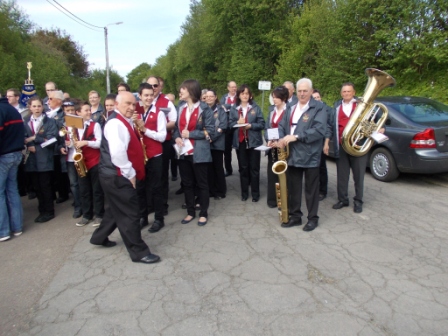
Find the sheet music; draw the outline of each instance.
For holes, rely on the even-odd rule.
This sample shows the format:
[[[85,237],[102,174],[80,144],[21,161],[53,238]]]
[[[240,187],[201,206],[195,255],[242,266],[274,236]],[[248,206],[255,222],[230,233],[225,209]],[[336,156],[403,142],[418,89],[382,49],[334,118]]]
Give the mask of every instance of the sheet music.
[[[178,157],[187,153],[192,149],[193,149],[193,146],[190,140],[189,139],[185,139],[183,140],[184,146],[180,147],[175,144],[173,146],[175,150]]]
[[[278,140],[279,138],[279,133],[278,128],[271,128],[267,129],[267,134],[268,140]]]
[[[41,144],[41,147],[44,148],[51,144],[55,143],[56,142],[56,138],[52,138],[50,139],[49,139]]]
[[[378,143],[381,143],[388,140],[390,139],[385,135],[382,133],[380,133],[376,131],[372,133],[370,137],[375,141]]]

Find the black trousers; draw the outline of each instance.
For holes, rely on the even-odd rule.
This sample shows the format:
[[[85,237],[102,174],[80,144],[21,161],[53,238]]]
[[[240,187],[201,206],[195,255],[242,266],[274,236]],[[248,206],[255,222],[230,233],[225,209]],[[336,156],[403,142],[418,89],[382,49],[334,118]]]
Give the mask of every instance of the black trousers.
[[[162,175],[163,159],[161,154],[148,160],[145,166],[146,176],[144,185],[143,192],[140,196],[141,206],[140,204],[141,214],[141,218],[147,218],[149,209],[153,209],[155,214],[154,215],[154,220],[164,221],[164,205],[163,207],[164,201],[162,193]]]
[[[179,168],[183,186],[186,206],[187,204],[187,213],[191,216],[195,216],[195,188],[196,188],[201,209],[198,217],[208,217],[209,197],[208,174],[208,169],[209,163],[193,163],[193,155],[186,155],[183,160],[179,160]]]
[[[301,208],[303,178],[305,178],[305,199],[308,212],[308,220],[310,221],[317,222],[319,218],[318,216],[319,196],[319,167],[311,168],[303,168],[288,166],[287,175],[289,213],[292,218],[301,218],[303,215]]]
[[[163,150],[162,157],[162,174],[161,178],[162,184],[162,190],[163,204],[164,210],[167,210],[169,205],[168,206],[169,183],[169,172],[170,160],[173,161],[175,153],[172,140],[166,140],[162,145]]]
[[[319,170],[319,194],[327,195],[328,187],[328,173],[326,163],[327,155],[325,155],[322,151],[321,156],[321,158]]]
[[[233,173],[232,162],[232,149],[233,135],[235,130],[232,128],[228,128],[225,132],[225,144],[224,157],[224,161],[225,169],[227,173]]]
[[[237,150],[237,154],[240,177],[241,195],[242,197],[247,198],[249,194],[249,185],[251,188],[251,194],[253,199],[259,199],[260,195],[259,187],[260,171],[261,152],[256,150],[253,148],[246,148],[246,142],[244,141],[239,144],[239,149]]]
[[[271,207],[276,207],[277,205],[277,200],[276,195],[275,184],[279,182],[279,180],[278,175],[274,174],[272,170],[273,163],[277,161],[277,159],[276,150],[270,149],[272,150],[267,151],[267,205]],[[274,153],[274,159],[272,156],[273,151]]]
[[[141,234],[139,207],[137,192],[133,187],[130,181],[122,176],[106,176],[100,175],[100,180],[105,196],[107,205],[103,219],[99,227],[93,233],[89,243],[96,245],[101,245],[108,241],[108,237],[117,227],[132,260],[136,261],[151,253],[149,248],[142,239]],[[143,181],[137,181],[137,184],[144,183]]]
[[[345,203],[349,201],[348,196],[348,188],[350,173],[350,168],[353,173],[353,177],[355,188],[355,195],[354,200],[361,203],[363,202],[364,177],[367,163],[367,155],[359,157],[355,157],[350,155],[340,146],[339,151],[339,157],[336,162],[337,166],[337,184],[338,200]]]
[[[104,194],[101,185],[99,175],[99,165],[96,165],[88,170],[88,172],[85,177],[79,177],[78,180],[81,202],[81,206],[84,218],[89,219],[93,219],[94,215],[97,218],[103,218],[105,210],[104,209]]]
[[[173,157],[171,160],[170,166],[171,174],[172,177],[177,177],[178,175],[178,159],[177,159],[174,154]]]
[[[61,161],[61,156],[59,155],[55,155],[54,158],[54,171],[52,176],[53,182],[53,193],[54,195],[57,191],[60,198],[68,198],[70,186],[70,183],[67,172],[62,172]]]
[[[53,198],[52,183],[51,185],[52,179],[53,171],[48,171],[46,172],[33,172],[32,175],[33,184],[36,194],[38,201],[38,210],[40,214],[54,214],[54,203]]]
[[[210,196],[217,197],[225,197],[226,195],[227,189],[224,171],[223,162],[223,157],[224,151],[220,150],[215,150],[211,150],[212,159],[212,163],[209,164],[209,177],[208,175],[209,184]]]

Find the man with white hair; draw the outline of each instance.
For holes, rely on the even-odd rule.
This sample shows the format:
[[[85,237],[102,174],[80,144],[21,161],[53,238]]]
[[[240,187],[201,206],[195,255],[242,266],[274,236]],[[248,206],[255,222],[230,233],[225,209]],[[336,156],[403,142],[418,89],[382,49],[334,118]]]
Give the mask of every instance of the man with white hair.
[[[301,205],[303,176],[305,175],[305,196],[308,213],[308,221],[302,230],[307,231],[313,231],[318,226],[319,184],[319,169],[321,154],[326,127],[326,109],[323,103],[310,98],[313,92],[311,79],[303,78],[297,82],[297,91],[298,103],[293,106],[286,112],[279,125],[279,146],[282,148],[289,145],[289,152],[287,176],[289,203],[289,212],[290,218],[287,223],[282,223],[282,227],[287,227],[298,226],[302,224],[302,216]]]
[[[288,89],[289,93],[289,96],[287,102],[287,103],[289,106],[293,106],[297,104],[298,101],[297,96],[294,95],[295,87],[294,89],[294,84],[290,81],[286,81],[282,84]]]

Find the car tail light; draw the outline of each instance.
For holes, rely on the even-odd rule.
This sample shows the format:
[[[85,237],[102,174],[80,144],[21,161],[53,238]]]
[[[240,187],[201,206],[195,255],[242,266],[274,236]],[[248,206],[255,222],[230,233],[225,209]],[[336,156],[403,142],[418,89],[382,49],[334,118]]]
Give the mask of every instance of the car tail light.
[[[435,136],[434,129],[430,128],[428,128],[421,132],[416,134],[413,138],[410,143],[410,148],[436,148]]]

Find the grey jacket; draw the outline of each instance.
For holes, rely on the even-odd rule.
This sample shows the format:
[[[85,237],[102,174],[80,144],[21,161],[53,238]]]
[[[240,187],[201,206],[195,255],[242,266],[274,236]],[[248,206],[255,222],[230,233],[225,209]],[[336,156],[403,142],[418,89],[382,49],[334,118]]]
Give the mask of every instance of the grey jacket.
[[[262,131],[265,127],[265,123],[262,112],[259,106],[253,101],[252,107],[247,113],[247,119],[249,124],[251,124],[251,128],[247,130],[249,148],[254,148],[259,146],[263,144],[262,135]],[[236,106],[232,106],[229,117],[229,127],[236,125],[239,119],[239,112]],[[233,135],[233,140],[232,144],[234,148],[239,149],[239,128],[235,128],[235,131]]]
[[[287,106],[288,104],[291,108],[291,106],[295,106],[298,102],[298,99],[296,95],[294,93],[293,96],[291,98],[291,102],[288,102],[287,100]]]
[[[269,141],[267,133],[267,129],[272,128],[271,123],[275,106],[274,105],[270,105],[272,106],[269,106],[269,113],[266,119],[266,124],[264,136],[266,142],[268,142]],[[290,109],[290,107],[287,103],[286,106],[285,111],[282,117],[283,118]],[[281,120],[280,118],[279,122],[279,124]]]
[[[224,151],[225,147],[225,132],[228,126],[228,115],[224,109],[221,105],[215,105],[213,108],[214,132],[213,136],[211,136],[212,141],[211,144],[211,150],[219,150]]]
[[[56,142],[44,148],[40,145],[47,140],[57,137],[59,131],[55,120],[48,118],[44,113],[44,118],[34,141],[28,143],[27,147],[35,146],[36,152],[34,153],[30,153],[25,166],[25,171],[30,172],[39,172],[54,171],[54,159],[59,159],[59,157],[54,158],[54,147],[58,147]],[[33,133],[29,125],[30,116],[24,120],[26,136],[27,138],[33,136]]]
[[[309,109],[305,112],[302,115],[298,121],[293,135],[298,135],[298,140],[289,144],[289,148],[290,154],[288,160],[288,164],[294,167],[307,168],[312,168],[319,167],[324,137],[325,136],[327,120],[326,108],[324,104],[313,99],[309,100]],[[292,112],[296,106],[292,106],[289,111],[286,111],[279,125],[279,134],[280,138],[290,134],[290,120]]]
[[[194,143],[193,162],[196,163],[212,162],[212,159],[210,149],[210,141],[205,138],[204,128],[205,128],[211,139],[214,135],[214,129],[215,127],[214,122],[213,113],[209,106],[205,103],[201,102],[199,106],[199,111],[195,130],[191,131],[188,138],[195,140]],[[173,139],[181,138],[181,134],[182,130],[179,130],[179,122],[182,110],[186,103],[183,103],[178,105],[178,114],[173,134]],[[184,160],[184,155],[179,158]]]

